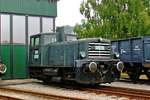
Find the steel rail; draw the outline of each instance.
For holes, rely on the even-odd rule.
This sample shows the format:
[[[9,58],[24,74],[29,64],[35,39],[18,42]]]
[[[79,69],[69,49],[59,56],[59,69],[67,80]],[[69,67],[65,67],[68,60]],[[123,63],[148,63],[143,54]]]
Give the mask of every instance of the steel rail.
[[[87,91],[93,92],[98,94],[103,93],[113,95],[120,96],[118,97],[122,96],[120,97],[126,97],[132,99],[139,99],[146,100],[150,100],[150,91],[146,90],[133,89],[129,88],[114,87],[110,86],[103,86],[105,87],[100,87],[96,89],[90,88],[86,88],[86,92]]]
[[[46,99],[50,99],[61,100],[84,100],[84,99],[76,97],[69,97],[55,94],[42,93],[37,91],[37,92],[27,90],[23,90],[14,88],[6,87],[0,87],[0,91],[5,91],[9,93],[13,93],[26,95],[31,96],[38,97]],[[10,97],[14,98],[12,96],[8,96],[9,99],[9,97],[12,98]],[[23,98],[18,98],[18,100],[21,99]]]
[[[22,100],[14,97],[13,97],[2,95],[0,93],[0,100]]]
[[[102,94],[111,95],[115,95],[119,97],[126,97],[130,99],[135,99],[146,100],[150,100],[150,90],[146,90],[136,89],[121,87],[107,86],[90,87],[88,86],[84,87],[80,86],[76,86],[72,85],[68,86],[64,85],[61,85],[56,87],[62,87],[68,89],[83,91],[90,93]]]

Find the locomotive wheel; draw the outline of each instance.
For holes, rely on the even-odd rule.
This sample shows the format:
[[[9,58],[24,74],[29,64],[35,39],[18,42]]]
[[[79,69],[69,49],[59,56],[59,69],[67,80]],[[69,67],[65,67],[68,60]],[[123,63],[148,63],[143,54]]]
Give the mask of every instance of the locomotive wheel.
[[[48,77],[48,76],[42,79],[42,80],[44,84],[46,84],[50,83],[51,79],[51,77]]]
[[[42,80],[44,84],[47,84],[51,81],[44,79]]]
[[[130,69],[127,71],[127,72],[131,80],[135,82],[138,80],[139,80],[139,79],[141,72],[141,68],[139,67],[135,67]]]
[[[146,75],[149,80],[150,80],[150,69],[146,70]]]
[[[117,70],[115,70],[115,78],[116,82],[118,80],[120,80],[121,72],[120,72]]]

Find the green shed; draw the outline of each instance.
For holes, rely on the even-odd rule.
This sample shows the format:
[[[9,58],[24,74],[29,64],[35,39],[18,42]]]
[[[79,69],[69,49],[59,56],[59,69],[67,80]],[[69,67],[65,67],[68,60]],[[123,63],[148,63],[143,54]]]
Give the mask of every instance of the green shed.
[[[30,35],[36,34],[39,33],[54,32],[55,30],[55,19],[57,15],[57,1],[59,0],[0,0],[0,55],[4,64],[6,64],[7,68],[8,68],[6,73],[5,74],[2,78],[3,79],[10,79],[27,78],[28,76],[28,55],[29,39]]]

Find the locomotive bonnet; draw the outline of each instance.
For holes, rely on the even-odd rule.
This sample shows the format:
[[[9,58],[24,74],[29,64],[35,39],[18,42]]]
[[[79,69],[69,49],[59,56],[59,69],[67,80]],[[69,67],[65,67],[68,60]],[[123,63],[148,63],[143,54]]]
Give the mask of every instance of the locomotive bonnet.
[[[106,39],[98,38],[89,38],[77,40],[75,35],[71,34],[65,34],[61,32],[57,32],[59,33],[43,33],[31,36],[30,47],[30,52],[29,73],[31,78],[42,80],[45,82],[53,81],[57,79],[57,80],[62,81],[74,81],[78,83],[87,84],[109,83],[113,81],[118,78],[119,78],[121,72],[124,66],[122,62],[119,61],[119,59],[113,59],[111,54],[110,45],[110,41]]]

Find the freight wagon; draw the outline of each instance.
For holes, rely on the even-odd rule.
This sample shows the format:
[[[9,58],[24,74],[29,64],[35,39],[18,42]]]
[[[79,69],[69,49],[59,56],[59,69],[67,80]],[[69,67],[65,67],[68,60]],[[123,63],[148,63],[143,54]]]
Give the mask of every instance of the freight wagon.
[[[146,74],[149,80],[150,78],[150,36],[145,36],[147,37],[140,37],[125,39],[112,41],[111,44],[112,53],[118,55],[118,56],[122,62],[123,62],[125,66],[124,71],[127,71],[128,74],[131,79],[135,81],[139,79],[139,76],[142,74]]]

